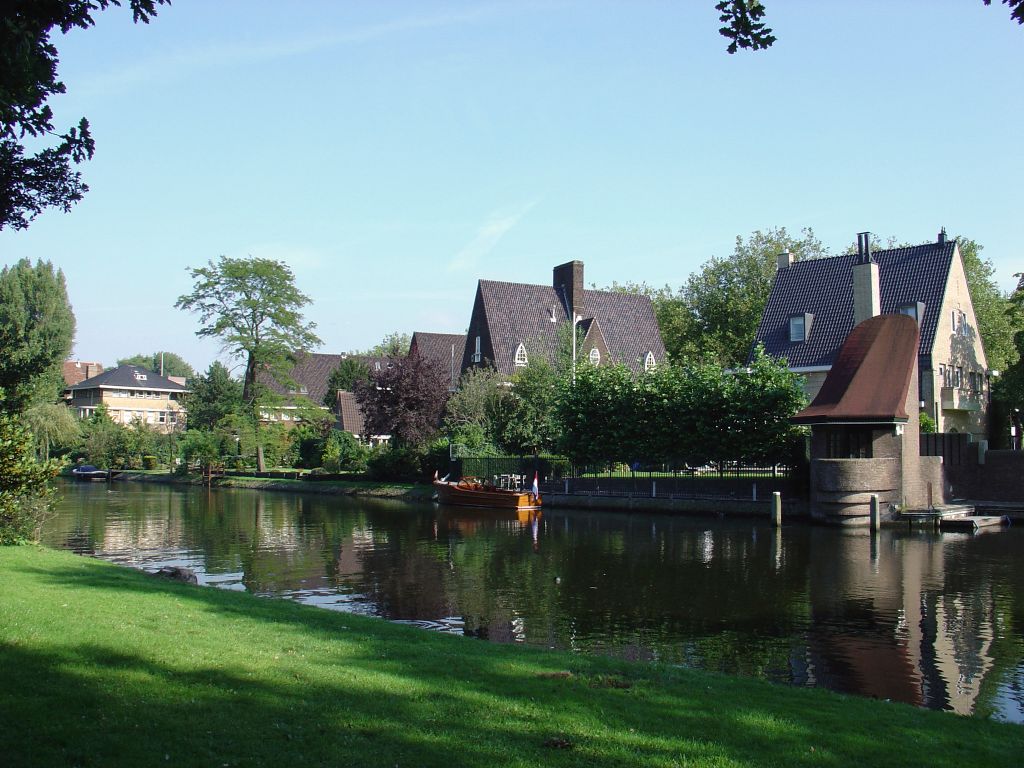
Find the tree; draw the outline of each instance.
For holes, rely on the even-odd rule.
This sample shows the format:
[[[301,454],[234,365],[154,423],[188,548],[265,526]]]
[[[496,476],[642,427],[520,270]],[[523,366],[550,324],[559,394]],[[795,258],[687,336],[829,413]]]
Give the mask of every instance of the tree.
[[[1015,352],[1010,363],[997,381],[993,389],[993,396],[1007,414],[1013,409],[1024,409],[1024,273],[1016,273],[1019,283],[1010,298],[1007,312],[1010,316],[1012,325],[1017,329],[1014,338]]]
[[[994,278],[995,270],[990,260],[981,258],[982,245],[969,238],[959,237],[957,239],[963,262],[970,295],[989,368],[1003,371],[1018,357],[1013,338],[1017,331],[1024,330],[1024,326],[1015,320],[1009,299],[999,288]]]
[[[328,380],[327,390],[324,396],[323,405],[333,409],[336,404],[338,390],[353,391],[358,383],[368,381],[370,377],[370,370],[365,361],[355,357],[346,357],[340,361],[339,365],[331,374]]]
[[[381,342],[368,350],[365,355],[371,357],[386,357],[395,358],[407,356],[411,343],[411,335],[395,331],[386,335]]]
[[[390,435],[396,446],[419,446],[435,435],[438,431],[448,392],[447,374],[437,365],[418,355],[391,359],[390,364],[372,373],[370,381],[358,384],[354,394],[363,410],[366,429],[371,434]]]
[[[770,293],[779,254],[789,250],[797,260],[828,256],[828,251],[809,228],[804,229],[799,237],[791,236],[784,227],[752,232],[746,240],[738,235],[733,253],[726,258],[712,257],[675,293],[668,287],[655,289],[643,284],[613,285],[611,289],[643,293],[651,297],[662,336],[670,359],[677,363],[685,361],[705,361],[728,367],[736,367],[745,364]]]
[[[75,28],[86,29],[94,24],[94,13],[111,5],[121,5],[120,0],[8,0],[0,14],[0,228],[24,229],[45,208],[55,207],[67,211],[89,190],[72,166],[91,158],[95,149],[87,119],[61,134],[54,132],[52,111],[47,102],[52,95],[65,93],[65,85],[57,78],[58,53],[50,38],[55,27],[65,34]],[[136,22],[147,23],[156,13],[156,6],[170,0],[128,0]],[[36,144],[53,137],[58,143],[27,155],[24,140],[27,136]]]
[[[445,407],[444,430],[453,444],[465,445],[479,455],[483,455],[495,452],[498,441],[497,428],[495,421],[503,396],[507,390],[504,378],[492,367],[470,367],[461,376],[457,390],[448,399]]]
[[[18,544],[36,540],[41,526],[50,510],[53,491],[49,483],[58,470],[57,462],[40,462],[35,459],[30,432],[14,416],[0,412],[0,545]]]
[[[138,354],[117,361],[117,365],[133,365],[142,367],[165,376],[173,376],[191,379],[195,376],[195,372],[191,365],[182,358],[173,352],[157,351],[150,355]]]
[[[498,443],[507,451],[517,454],[535,454],[552,449],[559,435],[559,424],[557,419],[556,408],[560,378],[553,367],[542,360],[532,360],[513,377],[511,388],[503,388],[497,401],[491,419],[494,424]]]
[[[309,298],[297,289],[290,268],[282,262],[260,258],[238,259],[221,256],[218,262],[210,261],[207,266],[188,270],[194,281],[193,293],[180,296],[174,306],[198,313],[202,324],[196,336],[220,338],[224,351],[234,357],[244,358],[246,362],[242,396],[257,431],[260,419],[260,387],[257,377],[262,370],[287,381],[287,372],[294,363],[294,355],[322,342],[314,332],[315,324],[304,321],[301,311],[309,302]],[[257,440],[257,458],[259,469],[263,470],[262,450]]]
[[[39,402],[30,406],[24,413],[24,418],[34,438],[37,458],[41,461],[49,460],[53,450],[71,449],[81,440],[81,431],[79,421],[68,407],[64,403]]]
[[[214,429],[228,416],[241,413],[243,404],[242,383],[231,377],[227,368],[216,360],[209,367],[206,373],[193,379],[190,393],[185,396],[184,404],[187,414],[187,429]]]
[[[29,260],[23,259],[13,266],[4,268],[0,274],[0,400],[0,407],[8,411],[22,411],[35,396],[59,393],[62,363],[71,350],[75,321],[67,296],[63,273],[48,262],[38,261],[34,267]]]

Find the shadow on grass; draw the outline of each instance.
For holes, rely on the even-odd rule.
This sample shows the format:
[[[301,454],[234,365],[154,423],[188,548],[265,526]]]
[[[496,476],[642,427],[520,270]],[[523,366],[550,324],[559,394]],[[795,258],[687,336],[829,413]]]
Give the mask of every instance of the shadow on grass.
[[[208,588],[189,587],[95,561],[72,567],[62,561],[22,568],[17,577],[40,593],[79,607],[84,615],[43,612],[33,621],[25,607],[9,632],[0,626],[0,732],[6,745],[3,765],[428,765],[480,766],[523,765],[672,765],[851,764],[1010,765],[1024,749],[1024,729],[715,675],[491,645],[437,635],[380,621]],[[0,596],[0,616],[14,613]],[[130,614],[118,625],[119,610]]]

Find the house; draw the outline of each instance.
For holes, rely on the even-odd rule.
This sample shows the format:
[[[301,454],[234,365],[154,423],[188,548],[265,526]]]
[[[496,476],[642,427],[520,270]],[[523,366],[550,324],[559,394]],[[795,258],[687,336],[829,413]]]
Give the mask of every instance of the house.
[[[89,362],[66,360],[62,366],[62,373],[66,388],[80,383],[85,380],[103,372],[104,368],[102,364],[97,362]]]
[[[295,364],[289,372],[292,383],[284,385],[268,373],[261,373],[258,378],[261,383],[282,397],[284,401],[265,412],[266,421],[293,424],[302,419],[297,415],[296,399],[300,397],[308,400],[309,404],[327,410],[330,377],[344,359],[353,358],[365,364],[371,373],[389,365],[388,358],[359,355],[313,353],[296,354]],[[351,433],[358,438],[370,444],[386,441],[386,437],[364,435],[363,414],[352,392],[337,390],[334,394],[332,410],[335,416],[335,427]]]
[[[461,365],[463,371],[473,366],[492,365],[502,375],[510,377],[532,359],[541,359],[554,365],[561,345],[568,347],[573,337],[569,324],[582,329],[582,342],[576,351],[577,359],[585,359],[595,365],[622,364],[637,373],[665,363],[666,354],[650,298],[638,294],[584,289],[584,262],[572,261],[554,268],[551,286],[479,280]]]
[[[447,374],[449,381],[449,390],[454,391],[458,386],[466,342],[466,334],[454,334],[414,332],[410,344],[409,355],[417,354],[436,366]]]
[[[762,345],[768,354],[786,359],[790,370],[804,375],[808,398],[814,399],[835,359],[841,345],[856,325],[873,315],[900,313],[917,320],[920,331],[917,390],[921,411],[933,418],[939,432],[965,432],[984,438],[987,430],[987,415],[991,380],[967,284],[962,258],[956,241],[947,238],[944,229],[936,241],[916,246],[872,251],[869,233],[859,233],[857,252],[834,257],[795,262],[789,253],[780,254],[774,283],[753,346]]]
[[[185,411],[182,400],[189,391],[182,380],[173,380],[138,366],[123,365],[103,372],[68,387],[65,391],[66,402],[83,420],[92,415],[100,405],[104,405],[111,419],[117,423],[128,424],[137,421],[153,427],[158,431],[166,433],[184,427]]]

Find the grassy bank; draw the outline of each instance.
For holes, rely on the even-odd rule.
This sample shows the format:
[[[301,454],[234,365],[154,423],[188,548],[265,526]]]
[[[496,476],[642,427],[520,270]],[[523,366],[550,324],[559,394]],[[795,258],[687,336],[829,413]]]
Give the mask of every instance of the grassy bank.
[[[416,766],[616,766],[891,765],[1017,765],[1024,750],[1024,728],[890,704],[724,676],[504,646],[436,634],[371,619],[219,590],[184,586],[99,561],[43,548],[0,548],[0,764],[6,766],[281,766],[304,765]]]
[[[432,485],[362,480],[339,480],[311,481],[294,479],[223,476],[214,478],[212,482],[213,487],[258,489],[333,495],[346,495],[382,498],[402,498],[412,500],[429,500],[433,493]],[[206,481],[199,475],[178,476],[162,470],[150,471],[133,470],[122,472],[115,482],[133,481],[185,485],[204,485]]]

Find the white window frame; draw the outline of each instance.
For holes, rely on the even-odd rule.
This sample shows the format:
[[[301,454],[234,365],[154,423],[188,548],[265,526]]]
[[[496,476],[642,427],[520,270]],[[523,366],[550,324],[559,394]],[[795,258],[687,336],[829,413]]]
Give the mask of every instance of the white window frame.
[[[806,341],[806,318],[803,314],[790,316],[789,321],[789,342],[802,342]]]
[[[645,371],[650,371],[656,368],[657,364],[655,357],[652,351],[648,351],[645,357],[644,368]]]
[[[591,365],[597,366],[600,365],[601,359],[601,354],[598,348],[594,346],[588,354],[588,359]]]
[[[515,367],[526,367],[528,364],[528,356],[524,344],[520,343],[517,348],[514,357],[514,363]],[[477,337],[477,342],[479,345],[479,337]]]
[[[475,350],[471,357],[471,362],[476,363],[480,363],[482,358],[481,351],[481,338],[478,334],[475,338]]]

